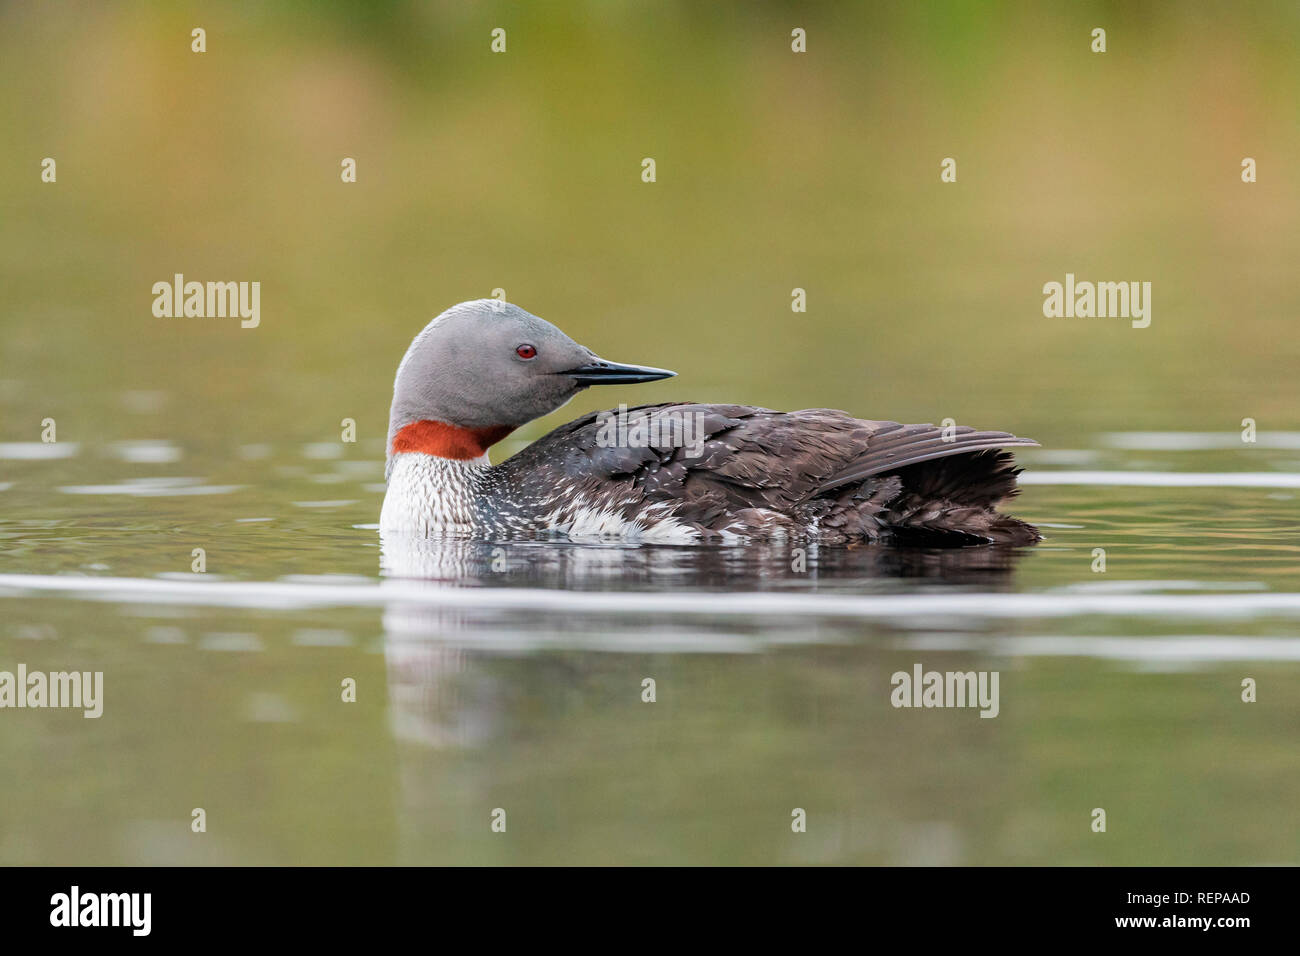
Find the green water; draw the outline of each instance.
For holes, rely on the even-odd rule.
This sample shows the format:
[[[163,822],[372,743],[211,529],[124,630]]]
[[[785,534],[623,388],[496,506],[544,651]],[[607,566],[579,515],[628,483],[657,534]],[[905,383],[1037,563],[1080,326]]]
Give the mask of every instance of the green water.
[[[433,8],[281,4],[235,11],[145,5],[0,7],[0,671],[103,671],[105,712],[0,708],[0,864],[527,863],[1255,864],[1300,862],[1294,794],[1300,789],[1300,464],[1294,156],[1300,154],[1294,7],[1033,6],[857,5],[812,13],[779,4]],[[526,543],[430,547],[424,584],[380,576],[383,437],[394,368],[412,335],[445,306],[499,289],[608,358],[677,369],[673,381],[590,393],[497,446],[496,459],[590,408],[667,399],[844,408],[868,418],[980,424],[1038,438],[1014,512],[1044,527],[1048,540],[1026,552],[879,549],[688,548]],[[260,280],[262,321],[154,318],[151,285],[178,272],[198,280]],[[1152,282],[1152,323],[1043,317],[1042,285],[1065,277]],[[1000,712],[891,707],[891,674],[925,670],[999,672]],[[1095,22],[1110,26],[1110,53],[1087,52]],[[788,52],[793,22],[809,29],[809,53]],[[506,25],[508,54],[488,52],[489,29]],[[209,29],[209,52],[188,52],[193,25]],[[1259,182],[1240,182],[1241,157],[1259,159]],[[958,182],[938,182],[942,157],[958,158]],[[339,182],[343,156],[358,158],[358,183]],[[58,159],[57,183],[39,181],[44,156]],[[640,182],[644,156],[657,158],[658,182]],[[807,289],[808,312],[791,312],[792,288]],[[769,611],[745,594],[790,598]]]
[[[477,607],[384,605],[301,606],[292,588],[358,587],[379,575],[375,475],[283,447],[256,467],[298,475],[223,494],[169,497],[70,494],[37,475],[88,476],[110,486],[132,474],[205,469],[115,464],[86,449],[73,461],[9,463],[18,478],[6,494],[6,517],[0,574],[100,576],[105,590],[40,593],[0,583],[0,658],[8,669],[104,671],[104,715],[95,721],[66,710],[0,711],[0,743],[7,761],[0,856],[6,863],[478,863],[501,862],[1225,863],[1296,862],[1293,793],[1300,780],[1294,745],[1300,724],[1299,606],[1227,615],[1186,611],[1179,602],[1204,593],[1229,601],[1296,592],[1295,492],[1260,489],[1132,489],[1029,486],[1017,510],[1047,526],[1048,540],[1030,552],[812,549],[801,572],[786,547],[692,548],[544,544],[436,545],[433,588],[479,588]],[[655,595],[753,591],[807,596],[932,596],[935,602],[885,617],[821,617],[812,605],[781,614],[736,615],[736,595],[688,613],[655,604]],[[1000,672],[1000,714],[984,720],[973,710],[892,708],[890,675],[919,663],[934,670]],[[169,598],[168,584],[278,582],[288,587],[283,604],[254,597]],[[649,597],[627,614],[565,604],[564,593],[630,590]],[[1043,614],[995,604],[1027,593],[1091,601],[1085,610]],[[493,601],[491,589],[561,591],[555,607],[513,609]],[[994,611],[950,614],[939,601],[958,594],[992,599]],[[1108,609],[1111,595],[1156,597],[1168,603],[1130,611]],[[114,590],[120,578],[155,579],[162,591],[141,596]],[[207,574],[190,572],[192,545],[206,548]],[[1240,701],[1242,677],[1258,681],[1258,703]],[[1107,809],[1108,833],[1090,831],[1092,808]],[[793,808],[808,811],[808,833],[789,831]],[[207,810],[207,833],[189,831],[192,808]],[[507,810],[506,834],[489,829],[494,809]],[[356,679],[357,702],[341,701],[342,679]],[[1094,573],[1093,547],[1107,549],[1107,571]],[[642,702],[644,678],[656,680],[656,702]]]

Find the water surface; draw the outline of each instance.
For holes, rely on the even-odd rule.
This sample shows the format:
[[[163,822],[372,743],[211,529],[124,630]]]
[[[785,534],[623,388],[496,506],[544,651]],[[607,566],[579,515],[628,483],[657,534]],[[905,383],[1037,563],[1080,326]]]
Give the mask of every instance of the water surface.
[[[363,459],[369,448],[277,446],[218,471],[198,453],[166,443],[1,450],[10,477],[0,529],[0,661],[34,670],[103,670],[105,716],[91,721],[71,711],[6,711],[0,729],[6,760],[0,857],[5,863],[707,863],[1234,863],[1295,862],[1298,850],[1292,801],[1300,776],[1294,745],[1300,725],[1300,562],[1291,475],[1241,487],[1198,452],[1121,448],[1099,436],[1086,464],[1143,477],[1132,485],[1033,457],[1016,511],[1044,526],[1048,540],[1034,549],[690,547],[524,542],[400,542],[402,577],[381,574],[380,463]],[[999,715],[987,720],[971,709],[895,709],[890,675],[919,663],[927,670],[1000,672]],[[1093,807],[1108,811],[1108,835],[1089,831]],[[1257,452],[1256,467],[1284,464],[1285,450]],[[189,831],[193,807],[207,810],[208,833]],[[808,833],[790,832],[792,809],[808,811]],[[1244,677],[1258,681],[1258,703],[1240,701]],[[507,811],[507,835],[489,829],[496,808]],[[193,547],[206,550],[207,572],[191,571]],[[343,679],[356,680],[357,702],[341,701]],[[654,679],[656,701],[642,701],[644,679]]]

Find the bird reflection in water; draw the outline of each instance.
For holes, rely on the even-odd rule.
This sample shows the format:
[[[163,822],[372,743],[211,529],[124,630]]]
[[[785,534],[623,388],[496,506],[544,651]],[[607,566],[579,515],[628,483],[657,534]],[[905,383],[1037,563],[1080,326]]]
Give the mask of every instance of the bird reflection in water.
[[[1026,550],[994,545],[960,548],[843,547],[794,542],[772,542],[742,546],[640,546],[620,541],[602,545],[546,540],[492,541],[384,533],[381,537],[381,570],[386,580],[419,581],[429,588],[527,589],[551,592],[628,592],[630,605],[644,606],[646,594],[673,592],[719,593],[719,601],[732,604],[748,592],[896,593],[913,588],[1010,590],[1014,566]],[[880,626],[873,622],[696,615],[651,615],[566,608],[562,599],[550,608],[497,606],[488,594],[475,606],[395,603],[386,607],[383,618],[385,651],[394,729],[399,737],[432,746],[477,746],[491,737],[496,726],[493,689],[483,681],[467,679],[476,656],[515,656],[541,650],[653,652],[689,649],[716,651],[762,648],[797,630],[802,643],[819,638],[843,640],[846,629],[856,635]]]

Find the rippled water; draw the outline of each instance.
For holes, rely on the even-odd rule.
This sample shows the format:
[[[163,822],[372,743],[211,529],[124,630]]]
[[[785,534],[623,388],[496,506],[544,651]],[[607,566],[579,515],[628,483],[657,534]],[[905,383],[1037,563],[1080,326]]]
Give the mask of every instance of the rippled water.
[[[740,547],[380,541],[381,450],[372,443],[238,446],[213,454],[165,441],[0,444],[0,669],[104,671],[104,715],[96,721],[67,710],[9,710],[0,724],[6,772],[0,787],[0,863],[494,863],[498,862],[1275,863],[1300,860],[1293,795],[1300,787],[1300,541],[1296,519],[1297,435],[1277,432],[1250,451],[1250,471],[1220,434],[1098,434],[1088,448],[1030,451],[1017,513],[1043,526],[1048,539],[1034,550]],[[999,712],[892,707],[892,674],[923,670],[999,672]],[[489,828],[496,808],[505,809],[509,841]],[[1095,807],[1107,810],[1107,835],[1089,829]],[[791,834],[793,809],[807,811],[808,833]],[[193,808],[207,811],[207,833],[190,832]],[[1258,702],[1241,701],[1243,678],[1257,681]],[[206,573],[192,571],[193,548],[205,549]],[[356,680],[356,703],[340,700],[345,679]],[[645,679],[654,679],[655,702],[642,701]]]

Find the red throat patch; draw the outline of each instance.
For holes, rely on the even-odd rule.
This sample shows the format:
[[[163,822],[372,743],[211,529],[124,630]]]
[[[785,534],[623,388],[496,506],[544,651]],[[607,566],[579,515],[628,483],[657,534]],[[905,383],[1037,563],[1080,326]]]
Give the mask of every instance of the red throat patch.
[[[511,426],[491,426],[480,428],[465,428],[434,420],[423,420],[403,426],[393,438],[391,450],[393,454],[409,452],[417,452],[453,460],[471,460],[481,457],[488,448],[515,429]]]

